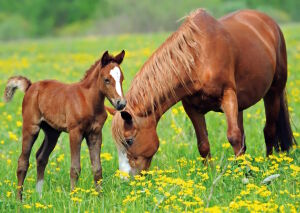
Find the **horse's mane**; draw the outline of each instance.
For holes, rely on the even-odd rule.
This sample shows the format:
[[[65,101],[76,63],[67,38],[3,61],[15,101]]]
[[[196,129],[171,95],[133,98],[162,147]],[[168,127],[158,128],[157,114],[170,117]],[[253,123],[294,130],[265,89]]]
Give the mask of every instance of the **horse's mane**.
[[[199,56],[201,49],[201,45],[199,42],[199,36],[201,32],[198,26],[194,22],[194,18],[199,12],[203,12],[203,9],[198,9],[185,18],[184,22],[177,31],[172,34],[152,55],[146,62],[133,80],[126,97],[129,108],[135,106],[143,106],[138,110],[142,113],[151,113],[156,109],[160,109],[160,104],[161,100],[168,100],[171,96],[176,97],[172,81],[177,80],[187,91],[186,81],[190,79],[195,64],[196,56],[199,61]]]
[[[86,79],[95,69],[100,62],[101,60],[101,58],[99,59],[86,71],[84,77],[80,80],[82,81]]]

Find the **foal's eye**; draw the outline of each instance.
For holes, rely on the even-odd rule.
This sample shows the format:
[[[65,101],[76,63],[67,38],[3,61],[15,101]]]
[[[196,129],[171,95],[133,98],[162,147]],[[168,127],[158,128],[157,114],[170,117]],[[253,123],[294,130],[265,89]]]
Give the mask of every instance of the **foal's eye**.
[[[105,84],[109,84],[110,83],[109,79],[104,79]]]
[[[133,139],[132,138],[130,139],[126,139],[126,142],[130,147],[133,143]]]

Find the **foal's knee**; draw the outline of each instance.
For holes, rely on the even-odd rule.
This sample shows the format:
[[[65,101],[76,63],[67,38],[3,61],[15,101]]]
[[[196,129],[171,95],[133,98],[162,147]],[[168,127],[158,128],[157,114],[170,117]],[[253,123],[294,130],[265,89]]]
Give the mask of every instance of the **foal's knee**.
[[[74,179],[72,178],[78,179],[79,176],[81,172],[81,167],[80,166],[78,167],[71,167],[70,170],[70,175],[72,179]]]
[[[48,162],[48,160],[47,159],[43,159],[41,156],[37,156],[36,159],[38,169],[40,167],[46,167],[46,166]]]
[[[94,181],[97,183],[101,178],[102,180],[102,168],[96,168],[98,169],[93,169]]]
[[[27,170],[29,166],[29,158],[28,160],[25,156],[24,158],[24,155],[21,155],[18,160],[18,167],[17,171],[27,171]]]

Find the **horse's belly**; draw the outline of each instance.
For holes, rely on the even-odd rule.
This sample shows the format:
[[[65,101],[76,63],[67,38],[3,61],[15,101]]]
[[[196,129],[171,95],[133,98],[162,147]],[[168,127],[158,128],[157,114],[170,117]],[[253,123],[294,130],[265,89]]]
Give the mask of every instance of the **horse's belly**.
[[[271,85],[273,80],[273,75],[274,77],[272,70],[267,69],[256,75],[253,74],[249,76],[245,75],[245,77],[241,77],[236,81],[238,105],[239,105],[239,110],[242,110],[247,108],[253,105],[263,98],[270,88]]]

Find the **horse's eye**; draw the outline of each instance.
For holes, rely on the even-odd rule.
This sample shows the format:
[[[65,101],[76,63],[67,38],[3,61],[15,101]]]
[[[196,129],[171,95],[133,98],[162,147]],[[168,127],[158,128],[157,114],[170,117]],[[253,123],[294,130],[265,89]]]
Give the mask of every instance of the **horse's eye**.
[[[109,84],[110,83],[109,79],[104,79],[105,84]]]
[[[133,139],[132,138],[130,139],[126,139],[126,142],[130,147],[133,143]]]

